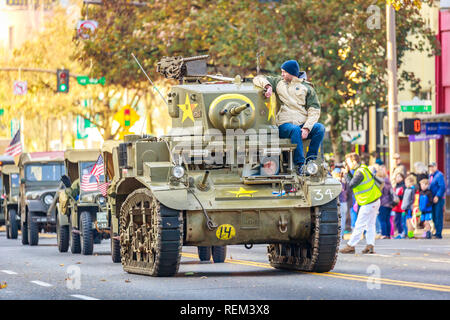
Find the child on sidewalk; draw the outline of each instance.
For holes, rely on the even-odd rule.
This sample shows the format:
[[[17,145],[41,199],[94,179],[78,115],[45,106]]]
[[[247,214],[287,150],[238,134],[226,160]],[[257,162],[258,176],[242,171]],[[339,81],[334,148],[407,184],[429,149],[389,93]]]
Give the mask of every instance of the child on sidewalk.
[[[424,223],[425,230],[424,237],[427,239],[431,239],[431,231],[430,222],[432,219],[432,213],[433,195],[429,187],[429,183],[428,179],[422,179],[420,182],[420,186],[421,190],[419,200],[419,207],[422,213],[421,215],[421,219]]]
[[[403,213],[403,228],[408,229],[404,231],[408,238],[414,238],[414,229],[411,221],[413,217],[412,214],[413,210],[413,206],[415,198],[416,188],[415,186],[416,182],[414,176],[410,175],[405,180],[405,184],[406,188],[404,192],[402,201],[401,208],[404,212]]]
[[[401,207],[402,205],[403,196],[405,188],[404,178],[405,178],[403,174],[401,173],[397,173],[395,177],[395,182],[394,191],[396,195],[400,198],[400,200],[397,205],[393,207],[392,211],[395,212],[395,224],[398,234],[394,239],[398,239],[405,238],[406,232],[403,227],[402,218],[403,211]]]

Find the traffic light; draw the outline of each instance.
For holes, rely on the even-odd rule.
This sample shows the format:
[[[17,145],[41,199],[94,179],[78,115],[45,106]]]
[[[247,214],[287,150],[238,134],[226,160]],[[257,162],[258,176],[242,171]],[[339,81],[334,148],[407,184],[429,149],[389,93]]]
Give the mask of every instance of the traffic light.
[[[403,130],[404,134],[409,135],[417,135],[421,133],[421,120],[416,118],[412,119],[404,119],[403,122]]]
[[[68,93],[69,91],[69,70],[67,69],[58,69],[57,72],[57,92]]]
[[[127,131],[129,128],[131,123],[130,110],[129,108],[125,108],[124,111],[124,125]]]

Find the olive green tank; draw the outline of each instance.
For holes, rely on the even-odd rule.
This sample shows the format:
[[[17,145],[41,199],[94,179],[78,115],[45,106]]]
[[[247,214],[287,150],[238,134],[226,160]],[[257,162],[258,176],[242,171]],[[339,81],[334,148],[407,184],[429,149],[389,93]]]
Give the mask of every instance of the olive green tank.
[[[320,158],[309,161],[304,170],[308,175],[298,175],[293,163],[293,152],[296,146],[288,140],[278,138],[278,129],[274,122],[278,106],[276,99],[266,99],[262,90],[245,79],[206,75],[206,56],[185,59],[181,57],[165,58],[158,64],[157,70],[168,78],[179,80],[180,84],[173,86],[167,96],[168,113],[172,119],[172,128],[169,134],[161,137],[130,135],[112,151],[114,178],[108,193],[111,211],[120,221],[115,231],[119,234],[122,266],[126,272],[156,276],[174,276],[178,270],[183,246],[198,246],[200,258],[207,261],[212,254],[216,263],[225,261],[226,245],[239,245],[268,244],[269,263],[275,268],[319,272],[326,272],[334,268],[340,240],[340,219],[337,198],[341,191],[341,184],[329,175],[326,165]]]

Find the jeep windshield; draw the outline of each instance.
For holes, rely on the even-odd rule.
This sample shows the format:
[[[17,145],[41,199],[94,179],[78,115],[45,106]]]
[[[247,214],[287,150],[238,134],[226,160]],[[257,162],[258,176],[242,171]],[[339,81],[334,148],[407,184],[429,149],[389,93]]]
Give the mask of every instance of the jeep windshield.
[[[12,173],[10,176],[10,183],[11,193],[12,195],[16,195],[19,193],[19,189],[20,183],[19,174],[17,173]]]
[[[30,164],[25,166],[25,178],[27,182],[58,182],[64,173],[64,163],[49,163],[47,164]]]

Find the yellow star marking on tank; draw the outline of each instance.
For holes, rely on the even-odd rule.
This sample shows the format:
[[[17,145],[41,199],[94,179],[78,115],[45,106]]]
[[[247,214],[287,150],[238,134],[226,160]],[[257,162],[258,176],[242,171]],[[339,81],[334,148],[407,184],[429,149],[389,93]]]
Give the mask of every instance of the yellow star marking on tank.
[[[189,99],[189,95],[187,93],[186,96],[185,104],[178,104],[178,107],[183,111],[182,124],[188,118],[189,118],[194,122],[193,112],[192,112],[197,106],[197,104],[191,104]]]
[[[269,109],[268,116],[268,120],[273,117],[274,119],[275,117],[276,99],[274,95],[272,95],[269,99],[269,101],[265,102],[266,107]]]
[[[239,191],[229,191],[227,192],[232,193],[236,195],[236,197],[252,197],[254,192],[255,193],[259,191],[253,190],[245,190],[244,188],[240,187]]]

